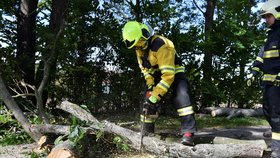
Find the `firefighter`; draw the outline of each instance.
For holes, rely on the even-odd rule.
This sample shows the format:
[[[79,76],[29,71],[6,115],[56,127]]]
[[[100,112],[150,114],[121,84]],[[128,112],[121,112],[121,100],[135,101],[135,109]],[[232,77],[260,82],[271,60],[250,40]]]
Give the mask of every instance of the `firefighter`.
[[[136,21],[129,21],[124,26],[122,32],[123,40],[127,48],[130,49],[135,48],[138,63],[146,82],[146,94],[144,98],[144,105],[143,109],[147,109],[147,111],[143,110],[146,114],[140,114],[142,124],[144,120],[143,134],[154,133],[155,121],[158,115],[158,104],[167,92],[172,88],[172,96],[174,105],[177,110],[178,114],[181,118],[181,122],[182,144],[190,146],[194,145],[193,140],[194,133],[196,130],[196,121],[195,121],[193,108],[191,104],[188,89],[188,83],[184,73],[185,70],[177,55],[172,41],[162,36],[153,34],[153,31],[150,26]]]
[[[264,45],[261,49],[256,59],[253,64],[251,72],[248,76],[249,85],[255,76],[262,75],[262,85],[264,89],[263,96],[263,107],[265,116],[271,127],[272,133],[272,139],[271,148],[272,152],[271,157],[276,158],[280,158],[280,0],[268,0],[261,8],[261,17],[265,19],[268,27],[267,32],[267,38]]]

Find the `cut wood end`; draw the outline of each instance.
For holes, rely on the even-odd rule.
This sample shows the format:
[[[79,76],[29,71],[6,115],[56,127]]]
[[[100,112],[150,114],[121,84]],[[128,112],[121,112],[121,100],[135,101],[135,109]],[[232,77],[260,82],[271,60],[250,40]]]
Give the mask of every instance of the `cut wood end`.
[[[61,149],[56,149],[51,151],[51,153],[46,157],[49,158],[75,158],[74,154],[69,150],[67,149],[59,148]]]
[[[47,138],[46,136],[43,136],[38,140],[37,145],[37,149],[40,150],[43,148],[44,144],[45,142],[46,144]]]
[[[45,152],[45,151],[50,152],[50,151],[52,147],[53,146],[48,143],[50,143],[47,136],[43,136],[38,140],[36,149],[34,151],[38,153]]]

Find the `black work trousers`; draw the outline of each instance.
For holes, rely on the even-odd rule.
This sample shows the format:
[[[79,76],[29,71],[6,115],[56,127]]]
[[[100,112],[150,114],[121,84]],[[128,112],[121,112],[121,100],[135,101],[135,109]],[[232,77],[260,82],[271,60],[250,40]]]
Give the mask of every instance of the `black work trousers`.
[[[263,101],[263,107],[265,116],[267,120],[271,127],[273,133],[274,132],[280,133],[280,87],[275,86],[271,85],[266,85],[264,86]]]
[[[187,107],[191,107],[191,99],[189,93],[189,85],[184,73],[177,73],[175,76],[175,78],[171,88],[173,88],[173,93],[172,97],[173,99],[173,103],[176,109],[182,109]],[[188,115],[180,116],[181,118],[181,133],[183,134],[187,132],[192,133],[194,133],[196,130],[196,122],[194,117],[194,113]]]
[[[274,158],[280,158],[280,87],[272,85],[266,85],[264,86],[263,103],[263,107],[265,116],[267,120],[271,127],[272,133],[272,140],[271,144],[272,156]]]

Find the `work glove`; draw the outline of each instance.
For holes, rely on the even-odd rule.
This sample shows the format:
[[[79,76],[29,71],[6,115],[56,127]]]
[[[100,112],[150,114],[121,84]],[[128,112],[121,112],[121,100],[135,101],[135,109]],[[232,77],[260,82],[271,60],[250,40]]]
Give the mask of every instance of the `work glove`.
[[[253,73],[251,73],[246,76],[246,80],[247,86],[251,86],[252,84],[253,81],[254,83],[255,79],[255,75],[254,77]]]

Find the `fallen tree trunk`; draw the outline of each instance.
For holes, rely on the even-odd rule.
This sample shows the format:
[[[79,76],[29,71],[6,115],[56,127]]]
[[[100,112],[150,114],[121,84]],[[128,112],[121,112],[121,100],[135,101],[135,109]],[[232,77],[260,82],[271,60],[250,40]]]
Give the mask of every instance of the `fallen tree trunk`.
[[[220,107],[222,108],[218,108],[211,111],[211,115],[212,117],[221,116],[227,116],[227,119],[230,119],[234,117],[247,116],[254,117],[258,116],[262,116],[264,115],[263,110],[262,108],[252,109],[246,109],[230,108],[224,108]]]
[[[164,141],[158,139],[154,137],[143,137],[143,145],[145,150],[157,155],[157,156],[180,157],[195,157],[204,158],[213,157],[218,158],[241,157],[246,157],[250,158],[257,157],[261,157],[263,153],[262,147],[254,144],[250,145],[246,144],[247,145],[241,144],[199,144],[193,147],[185,146],[181,144],[177,143],[168,143]],[[141,135],[140,134],[129,129],[124,128],[117,125],[108,121],[104,121],[100,122],[96,119],[89,113],[81,108],[77,105],[67,101],[63,101],[58,108],[66,111],[72,114],[78,118],[85,121],[92,123],[91,128],[98,130],[104,130],[102,131],[115,134],[125,138],[132,148],[139,150],[140,148],[140,139]]]
[[[181,144],[177,143],[168,143],[158,139],[154,137],[144,137],[143,142],[144,148],[148,151],[157,155],[167,155],[170,157],[200,157],[198,158],[209,157],[221,158],[230,157],[239,157],[237,156],[246,157],[261,157],[263,153],[263,149],[259,145],[251,144],[253,145],[235,144],[199,144],[193,147],[185,146]],[[133,148],[138,149],[140,148],[140,137],[139,133],[134,132],[130,130],[117,126],[114,124],[109,122],[105,122],[105,128],[107,132],[114,133],[128,139],[132,145]]]

